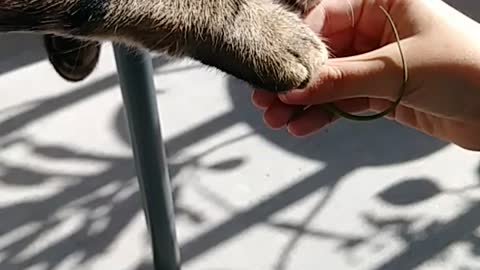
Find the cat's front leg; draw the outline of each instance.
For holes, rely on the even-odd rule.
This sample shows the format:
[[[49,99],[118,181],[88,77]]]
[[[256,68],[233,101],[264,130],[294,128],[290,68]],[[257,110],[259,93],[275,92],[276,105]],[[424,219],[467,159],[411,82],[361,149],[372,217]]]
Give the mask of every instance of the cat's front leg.
[[[327,59],[328,53],[324,44],[301,20],[296,14],[288,11],[285,7],[263,0],[205,0],[187,1],[169,0],[155,1],[151,0],[149,9],[124,12],[124,16],[134,16],[131,22],[123,19],[124,24],[112,23],[116,28],[115,34],[127,40],[156,51],[167,52],[172,55],[186,55],[241,79],[257,87],[276,92],[305,87],[314,80],[318,70]]]
[[[48,1],[28,0],[7,0],[0,8],[0,31],[30,31],[63,35],[90,40],[115,40],[173,55],[186,55],[198,60],[207,65],[217,68],[257,87],[276,92],[297,88],[303,88],[313,81],[319,68],[327,58],[327,49],[317,36],[296,15],[283,6],[266,0],[63,0]]]

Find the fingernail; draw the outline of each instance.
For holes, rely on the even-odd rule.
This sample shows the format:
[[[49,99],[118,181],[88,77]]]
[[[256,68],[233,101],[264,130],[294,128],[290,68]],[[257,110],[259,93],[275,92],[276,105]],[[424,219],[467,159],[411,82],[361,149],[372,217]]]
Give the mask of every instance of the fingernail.
[[[291,93],[300,93],[306,90],[304,89],[294,89],[286,91],[279,93],[282,95],[287,95]]]
[[[304,92],[304,89],[295,89],[293,90],[292,90],[280,93],[279,94],[278,96],[279,98],[282,102],[286,102],[287,100],[293,96],[298,95]]]
[[[287,93],[282,93],[278,95],[278,97],[280,100],[281,101],[285,103],[288,99]]]

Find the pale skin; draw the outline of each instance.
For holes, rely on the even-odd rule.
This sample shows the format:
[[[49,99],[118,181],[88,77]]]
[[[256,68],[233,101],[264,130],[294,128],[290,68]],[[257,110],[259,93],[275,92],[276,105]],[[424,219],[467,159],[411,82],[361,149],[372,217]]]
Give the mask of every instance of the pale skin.
[[[480,25],[449,6],[440,0],[350,0],[351,6],[345,1],[333,0],[323,0],[305,19],[309,26],[317,33],[325,39],[333,55],[321,69],[314,86],[305,89],[288,91],[280,94],[276,94],[257,89],[253,92],[252,101],[257,107],[263,110],[265,123],[273,129],[286,128],[290,134],[301,137],[313,134],[340,118],[322,109],[321,104],[333,102],[342,110],[353,113],[368,111],[373,113],[384,111],[397,98],[402,82],[402,64],[393,33],[387,19],[378,7],[380,3],[393,18],[401,38],[401,43],[408,66],[409,76],[405,94],[401,102],[394,112],[386,116],[386,118],[470,150],[480,150]],[[305,106],[311,107],[299,113],[299,109]],[[352,10],[354,20],[352,25]]]

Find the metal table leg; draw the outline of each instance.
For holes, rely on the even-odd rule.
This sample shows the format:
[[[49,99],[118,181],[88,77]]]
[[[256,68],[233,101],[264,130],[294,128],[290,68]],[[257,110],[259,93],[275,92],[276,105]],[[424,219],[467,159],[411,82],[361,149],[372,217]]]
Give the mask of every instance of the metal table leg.
[[[180,259],[176,236],[172,196],[165,151],[161,133],[161,128],[158,113],[153,76],[152,62],[148,53],[137,51],[120,46],[115,46],[114,50],[125,109],[127,116],[136,168],[147,222],[151,238],[153,252],[154,270],[180,270]]]

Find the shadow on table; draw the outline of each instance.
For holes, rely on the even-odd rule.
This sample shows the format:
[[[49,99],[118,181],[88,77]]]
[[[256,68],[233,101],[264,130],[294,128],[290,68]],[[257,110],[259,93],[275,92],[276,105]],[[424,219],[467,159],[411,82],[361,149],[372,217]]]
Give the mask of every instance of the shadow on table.
[[[99,173],[82,175],[66,175],[60,172],[40,172],[29,166],[12,166],[8,164],[0,164],[4,184],[20,186],[33,186],[60,178],[70,182],[59,192],[49,197],[16,203],[0,208],[1,217],[0,232],[2,236],[16,235],[15,241],[2,245],[0,251],[4,256],[0,263],[0,269],[25,269],[33,265],[43,265],[48,269],[53,269],[66,259],[75,256],[76,266],[80,266],[106,251],[134,217],[141,214],[139,195],[131,156],[115,156],[103,154],[81,152],[64,146],[50,145],[40,145],[26,138],[15,136],[14,131],[92,96],[117,83],[113,76],[64,94],[43,101],[29,109],[0,123],[0,133],[5,139],[0,147],[5,150],[20,145],[27,147],[32,154],[53,160],[77,160],[107,164],[106,169]],[[220,244],[241,234],[253,226],[263,223],[268,224],[270,216],[297,202],[306,196],[325,190],[331,194],[344,175],[357,168],[364,166],[378,166],[408,161],[430,154],[442,148],[445,144],[385,121],[360,126],[350,123],[340,123],[331,128],[329,132],[303,140],[294,139],[281,132],[273,132],[265,128],[257,111],[247,105],[249,92],[242,83],[232,79],[228,88],[235,106],[233,110],[167,141],[168,154],[173,155],[192,145],[240,122],[248,123],[256,134],[260,134],[273,143],[295,154],[324,162],[327,168],[303,180],[274,194],[250,208],[242,211],[227,221],[214,227],[181,246],[184,261],[192,260]],[[20,259],[16,257],[55,228],[70,211],[81,212],[84,219],[79,226],[61,240],[50,245],[40,252]],[[307,224],[270,224],[277,227],[298,231],[297,236],[281,256],[278,269],[282,269],[289,252],[306,232],[301,229]],[[194,222],[203,223],[202,215],[177,203],[176,210],[179,218],[187,218]],[[128,144],[126,129],[122,109],[113,120],[116,133]],[[175,163],[171,168],[172,180],[183,166],[190,166],[209,153],[209,150],[185,160],[182,164]],[[207,169],[222,170],[233,170],[242,160],[234,160],[215,165]],[[312,211],[311,217],[315,216],[328,202],[329,195],[319,199],[319,205]],[[177,202],[181,194],[182,184],[175,189]],[[149,265],[147,261],[143,267],[148,270]]]

